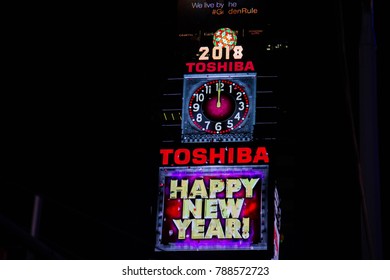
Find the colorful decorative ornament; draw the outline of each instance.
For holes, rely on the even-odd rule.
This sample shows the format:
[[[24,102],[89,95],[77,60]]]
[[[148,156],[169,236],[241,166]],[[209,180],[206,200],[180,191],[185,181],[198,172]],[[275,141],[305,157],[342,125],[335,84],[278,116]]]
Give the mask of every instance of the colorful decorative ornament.
[[[234,31],[229,28],[220,28],[214,33],[213,38],[213,42],[214,46],[221,47],[227,47],[231,50],[236,46],[237,42],[237,37],[235,31]]]

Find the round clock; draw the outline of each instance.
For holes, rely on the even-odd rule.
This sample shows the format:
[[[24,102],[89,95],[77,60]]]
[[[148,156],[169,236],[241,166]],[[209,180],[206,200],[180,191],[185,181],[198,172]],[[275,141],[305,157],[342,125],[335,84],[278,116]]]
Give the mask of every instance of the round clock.
[[[190,119],[194,126],[201,131],[213,134],[225,134],[241,127],[247,118],[251,104],[244,88],[237,83],[227,79],[220,79],[216,80],[211,80],[204,83],[195,89],[191,94],[188,106],[188,111]]]

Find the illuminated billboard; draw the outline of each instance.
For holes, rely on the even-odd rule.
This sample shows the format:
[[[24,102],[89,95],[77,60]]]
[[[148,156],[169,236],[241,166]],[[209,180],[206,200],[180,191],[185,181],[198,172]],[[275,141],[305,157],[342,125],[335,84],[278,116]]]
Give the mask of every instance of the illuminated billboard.
[[[169,73],[163,87],[161,99],[161,141],[158,174],[155,252],[210,251],[244,251],[248,255],[253,250],[257,253],[270,252],[273,248],[272,240],[273,236],[272,211],[268,204],[268,195],[272,193],[273,184],[269,174],[270,167],[268,150],[275,139],[278,107],[274,102],[273,84],[277,76],[266,72],[264,60],[258,58],[268,58],[265,38],[267,27],[265,15],[267,1],[192,1],[178,0],[178,31],[169,66]]]
[[[263,25],[265,20],[265,15],[264,11],[268,9],[266,6],[268,1],[250,0],[231,0],[199,1],[194,1],[178,0],[178,26],[180,34],[179,36],[191,36],[200,31],[202,35],[214,31],[221,26],[227,25],[231,26],[233,24],[235,29],[242,31],[245,28],[249,29]]]
[[[233,250],[267,250],[267,242],[268,226],[267,219],[268,165],[234,165],[230,166],[216,165],[191,167],[184,166],[172,167],[160,167],[160,174],[159,197],[158,201],[156,250],[170,251]]]

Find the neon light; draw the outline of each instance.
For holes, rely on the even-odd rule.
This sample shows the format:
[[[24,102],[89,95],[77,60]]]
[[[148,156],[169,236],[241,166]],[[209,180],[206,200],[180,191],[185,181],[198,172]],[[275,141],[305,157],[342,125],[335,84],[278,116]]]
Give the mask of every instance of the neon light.
[[[205,166],[192,168],[182,167],[160,167],[160,193],[157,229],[158,234],[156,242],[158,249],[177,251],[178,250],[267,250],[267,244],[267,203],[268,165],[234,166]]]

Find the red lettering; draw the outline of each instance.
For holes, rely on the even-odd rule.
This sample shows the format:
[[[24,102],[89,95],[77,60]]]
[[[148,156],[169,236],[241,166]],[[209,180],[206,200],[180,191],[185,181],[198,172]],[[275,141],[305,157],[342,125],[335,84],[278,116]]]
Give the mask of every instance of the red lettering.
[[[250,148],[237,148],[237,163],[250,163],[252,161],[251,150]]]
[[[259,162],[262,161],[265,163],[268,163],[269,161],[268,153],[267,152],[265,147],[258,147],[254,156],[253,161],[254,164]]]
[[[255,69],[252,61],[248,61],[245,66],[244,70],[245,72],[250,71],[255,71]]]
[[[191,155],[189,150],[184,148],[182,149],[177,149],[175,152],[174,160],[176,164],[181,165],[185,165],[189,163],[190,161],[190,157]],[[181,158],[182,157],[184,158]]]
[[[226,149],[222,148],[219,149],[219,153],[213,148],[211,148],[210,151],[210,156],[209,154],[210,160],[210,164],[221,163],[219,164],[224,164],[225,162],[225,150]],[[219,160],[220,162],[217,161]]]
[[[210,72],[215,72],[216,70],[216,66],[215,62],[211,62],[207,64],[207,71]]]
[[[228,163],[234,163],[234,148],[229,148],[228,151]]]
[[[188,62],[190,63],[186,63],[186,65],[188,68],[188,72],[191,73],[194,71],[193,68],[195,65],[195,63],[193,62]]]
[[[185,165],[192,164],[196,165],[215,164],[257,164],[261,162],[265,163],[269,163],[269,157],[265,147],[249,148],[251,147],[234,147],[224,148],[197,148],[193,149],[181,148],[175,150],[173,149],[160,149],[161,159],[161,163],[163,166],[172,165]]]
[[[206,69],[206,64],[202,62],[198,63],[196,65],[196,72],[200,73],[199,72],[203,73]]]
[[[224,61],[220,61],[216,62],[190,62],[186,63],[186,65],[188,73],[201,73],[208,72],[206,73],[223,72],[250,72],[250,71],[254,72],[255,70],[254,65],[252,61],[242,62],[244,61],[228,61],[230,62]]]
[[[172,149],[160,149],[160,153],[162,156],[162,165],[168,165],[169,163],[169,155],[172,154],[173,154],[174,150]]]
[[[239,62],[235,64],[235,71],[243,71],[244,70],[244,66],[242,62]]]
[[[226,72],[228,71],[227,66],[227,62],[220,62],[216,65],[218,65],[217,68],[217,72]]]
[[[194,157],[192,161],[195,164],[201,165],[202,164],[206,164],[207,162],[207,150],[204,148],[196,148],[198,149],[194,149],[193,154]]]

